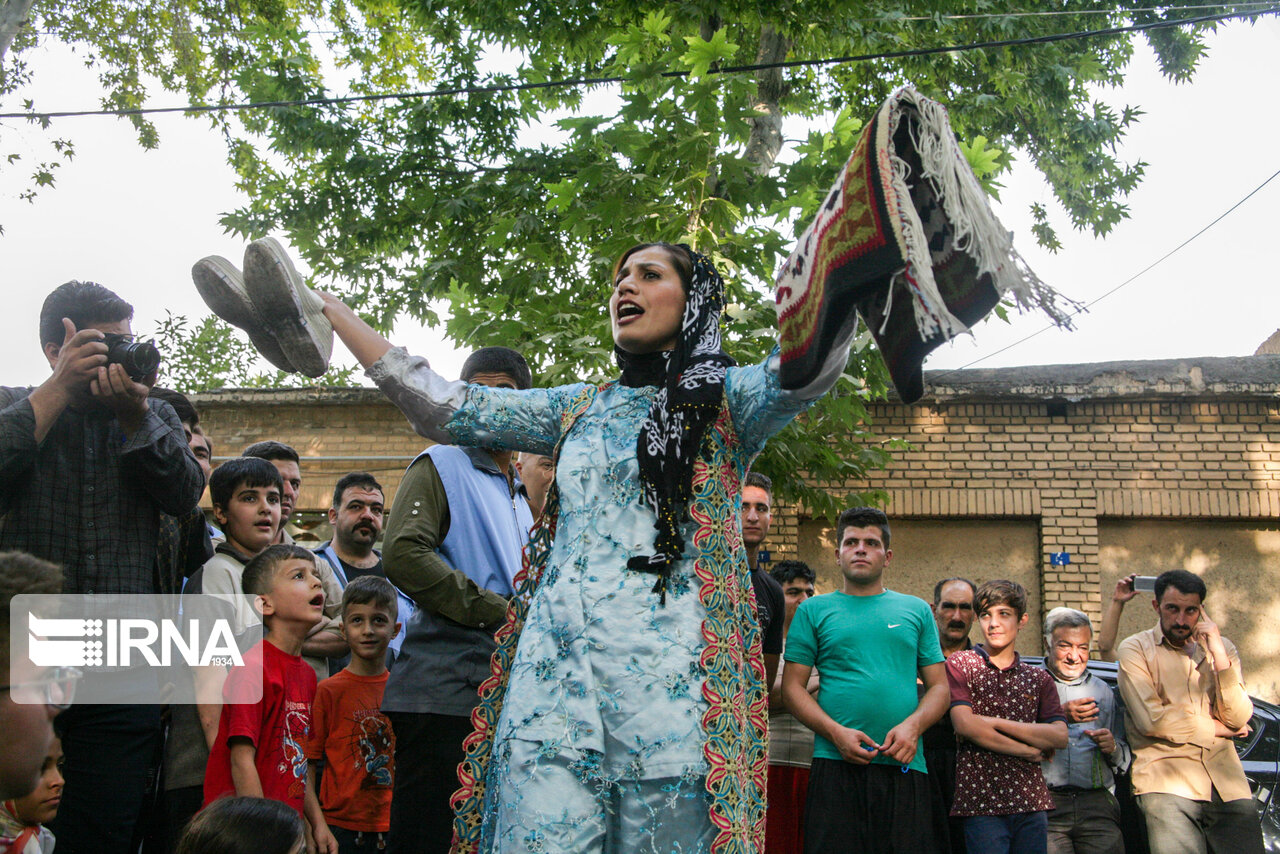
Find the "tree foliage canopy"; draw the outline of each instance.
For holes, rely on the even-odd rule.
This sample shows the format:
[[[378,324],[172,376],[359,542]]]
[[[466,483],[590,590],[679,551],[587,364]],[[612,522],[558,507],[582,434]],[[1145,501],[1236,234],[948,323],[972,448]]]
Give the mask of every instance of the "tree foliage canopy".
[[[918,0],[890,5],[832,0],[771,3],[700,0],[641,4],[596,0],[248,0],[232,6],[179,0],[155,7],[86,0],[38,5],[37,26],[89,46],[113,106],[143,103],[145,69],[195,103],[298,100],[325,96],[439,88],[452,94],[344,105],[286,106],[215,116],[249,204],[224,216],[223,224],[248,238],[284,232],[319,280],[351,301],[384,329],[404,315],[440,325],[462,347],[501,342],[524,350],[544,384],[609,376],[612,369],[606,304],[612,260],[637,240],[684,241],[716,258],[729,283],[727,346],[740,363],[761,359],[772,346],[774,325],[768,288],[773,272],[829,187],[866,119],[895,87],[908,82],[947,105],[962,148],[992,193],[1018,150],[1042,173],[1073,226],[1104,235],[1126,215],[1125,199],[1142,177],[1143,164],[1119,159],[1116,146],[1141,110],[1111,108],[1097,97],[1098,88],[1119,86],[1136,37],[1124,34],[1050,43],[802,67],[720,72],[737,66],[926,49],[1187,17],[1186,0],[1151,10],[1145,0],[1053,4],[1007,0]],[[889,453],[867,433],[865,403],[886,393],[886,374],[864,334],[835,393],[770,445],[758,467],[774,476],[781,495],[828,514],[845,499],[817,487],[855,480]],[[1188,79],[1202,50],[1201,31],[1191,27],[1145,33],[1170,78]],[[615,76],[622,83],[481,91],[481,87]],[[1044,208],[1033,208],[1037,240],[1052,248],[1058,243]],[[139,142],[154,145],[154,129],[138,118]]]

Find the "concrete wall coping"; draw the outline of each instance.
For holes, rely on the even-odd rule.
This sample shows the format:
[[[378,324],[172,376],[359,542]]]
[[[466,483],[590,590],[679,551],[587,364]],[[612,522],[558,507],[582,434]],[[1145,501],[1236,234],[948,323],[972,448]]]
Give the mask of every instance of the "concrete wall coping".
[[[1280,354],[1237,357],[1193,357],[1165,360],[1123,361],[1005,368],[925,371],[926,393],[921,403],[990,399],[1003,401],[1060,399],[1069,401],[1177,397],[1205,397],[1280,398]],[[283,389],[222,389],[190,396],[198,407],[239,406],[249,403],[266,406],[391,404],[378,389],[367,387],[312,387]]]
[[[269,406],[328,405],[359,405],[382,404],[392,406],[391,402],[379,389],[372,387],[308,387],[279,389],[265,388],[229,388],[189,395],[190,400],[198,407],[242,406],[248,403]]]
[[[1006,368],[926,371],[924,376],[926,392],[922,402],[950,402],[959,399],[1037,400],[1060,399],[1069,401],[1143,398],[1188,397],[1280,397],[1280,356],[1265,355],[1240,357],[1194,357],[1165,360],[1122,361]]]

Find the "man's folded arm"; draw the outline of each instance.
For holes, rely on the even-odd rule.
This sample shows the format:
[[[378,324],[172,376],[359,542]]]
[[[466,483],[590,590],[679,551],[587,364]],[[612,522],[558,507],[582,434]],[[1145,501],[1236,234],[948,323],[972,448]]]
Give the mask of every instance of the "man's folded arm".
[[[388,579],[425,610],[467,626],[494,629],[506,618],[507,598],[498,593],[482,588],[442,557],[437,550],[447,535],[449,526],[448,499],[438,473],[430,457],[422,456],[410,466],[399,488],[388,524],[383,556]]]
[[[1216,694],[1214,701],[1215,716],[1231,730],[1237,731],[1251,720],[1254,711],[1252,701],[1243,687],[1242,668],[1238,652],[1233,643],[1223,636],[1222,641],[1230,659],[1230,666],[1223,670],[1215,672]]]
[[[1117,653],[1118,673],[1118,688],[1133,729],[1145,736],[1177,744],[1193,744],[1206,748],[1212,747],[1216,736],[1212,720],[1206,717],[1185,714],[1182,710],[1165,705],[1157,690],[1149,668],[1149,664],[1136,638],[1130,638],[1122,643]]]

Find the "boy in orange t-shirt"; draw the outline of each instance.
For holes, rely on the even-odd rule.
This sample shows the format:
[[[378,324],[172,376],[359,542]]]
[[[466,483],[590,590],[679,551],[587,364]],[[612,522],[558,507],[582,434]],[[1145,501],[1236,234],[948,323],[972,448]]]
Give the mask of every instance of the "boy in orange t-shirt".
[[[395,740],[390,722],[380,711],[388,671],[385,663],[388,644],[400,632],[396,591],[389,582],[379,576],[361,576],[351,581],[345,589],[342,604],[342,631],[351,649],[351,661],[342,671],[319,684],[312,710],[312,736],[305,750],[308,761],[305,812],[314,834],[318,854],[362,854],[379,851],[384,847],[382,836],[388,831],[393,787]],[[325,770],[318,795],[316,789],[316,762],[323,762]]]

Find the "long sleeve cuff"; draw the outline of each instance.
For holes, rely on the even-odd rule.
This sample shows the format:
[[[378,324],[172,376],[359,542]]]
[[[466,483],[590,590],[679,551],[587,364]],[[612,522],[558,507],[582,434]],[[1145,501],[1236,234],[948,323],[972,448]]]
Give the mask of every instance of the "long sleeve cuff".
[[[1106,757],[1108,763],[1115,773],[1123,773],[1128,770],[1132,759],[1132,753],[1127,743],[1119,741],[1111,756]]]
[[[810,383],[802,388],[789,390],[788,394],[801,401],[814,401],[826,394],[834,385],[846,368],[852,341],[857,329],[858,315],[851,311],[843,326],[835,337],[818,374]],[[781,364],[781,351],[776,347],[767,358],[764,366],[777,377]]]
[[[453,437],[443,426],[465,402],[467,384],[460,381],[447,381],[431,369],[425,358],[410,355],[403,347],[394,347],[364,372],[402,412],[419,434],[437,443],[453,444]]]
[[[1228,668],[1216,673],[1216,680],[1220,692],[1231,688],[1242,686],[1243,680],[1241,665],[1237,661],[1232,661]]]
[[[479,628],[494,629],[505,619],[508,601],[496,592],[481,588],[468,581],[463,573],[453,569],[439,557],[433,555],[439,563],[424,560],[423,564],[431,564],[431,571],[420,573],[418,579],[422,586],[406,592],[420,607],[463,625]]]

